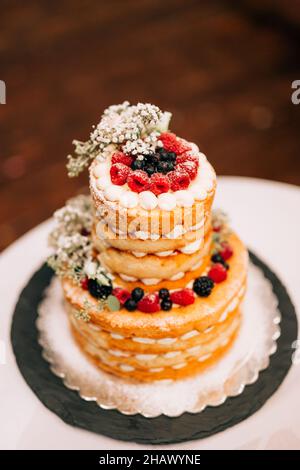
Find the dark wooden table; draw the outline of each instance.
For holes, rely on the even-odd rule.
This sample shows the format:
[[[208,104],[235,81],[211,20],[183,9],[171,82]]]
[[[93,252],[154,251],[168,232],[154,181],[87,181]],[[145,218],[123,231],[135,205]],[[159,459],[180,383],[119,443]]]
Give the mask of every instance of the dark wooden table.
[[[219,174],[245,175],[278,180],[296,184],[300,184],[299,131],[300,106],[291,103],[291,81],[300,78],[299,54],[300,50],[299,15],[296,8],[297,2],[243,1],[152,0],[80,1],[29,1],[2,0],[0,4],[0,79],[7,83],[7,104],[0,106],[0,250],[23,233],[46,218],[70,196],[87,186],[87,175],[69,180],[65,170],[66,155],[71,151],[72,138],[85,139],[94,123],[98,121],[104,108],[127,99],[132,102],[148,101],[173,112],[173,130],[196,142],[208,156]]]

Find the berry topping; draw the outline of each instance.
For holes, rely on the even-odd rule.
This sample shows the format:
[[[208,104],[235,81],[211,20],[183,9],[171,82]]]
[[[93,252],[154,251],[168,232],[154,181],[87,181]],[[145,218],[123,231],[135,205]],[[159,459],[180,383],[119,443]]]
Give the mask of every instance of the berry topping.
[[[228,243],[224,242],[223,244],[222,242],[222,252],[221,250],[220,254],[225,261],[229,259],[233,254],[233,251],[231,247]]]
[[[137,302],[143,298],[144,294],[144,290],[141,288],[138,287],[132,290],[131,295],[132,299],[136,301]]]
[[[89,279],[88,282],[88,290],[91,295],[96,298],[106,299],[112,292],[112,285],[100,285],[97,281],[93,279]]]
[[[149,294],[145,296],[139,301],[137,305],[139,310],[146,313],[154,313],[159,311],[160,309],[158,294],[154,293],[153,294]]]
[[[158,151],[160,161],[168,161],[175,162],[176,158],[176,153],[174,152],[168,152],[163,148],[159,148]]]
[[[188,153],[183,153],[185,154],[179,155],[176,159],[176,163],[179,164],[184,163],[188,161],[193,162],[198,168],[199,164],[199,158],[196,156],[191,155]]]
[[[149,154],[144,156],[145,159],[147,164],[149,165],[153,165],[155,167],[158,163],[160,161],[161,157],[159,153],[154,153],[156,154]]]
[[[147,164],[144,169],[145,169],[145,170],[149,176],[153,175],[156,171],[156,167],[152,164]]]
[[[212,290],[214,286],[214,284],[213,280],[206,276],[201,276],[203,277],[196,278],[193,284],[193,289],[196,294],[201,297],[208,297],[211,293]]]
[[[166,174],[169,172],[174,170],[174,163],[170,161],[162,161],[158,163],[157,167],[157,171],[161,173]]]
[[[135,192],[139,193],[148,189],[149,185],[149,178],[146,172],[141,170],[137,170],[130,173],[127,180],[127,183],[130,189]]]
[[[161,308],[162,310],[167,311],[171,310],[173,304],[171,300],[169,299],[163,299],[161,303]]]
[[[110,173],[111,180],[113,184],[118,185],[123,185],[126,183],[128,175],[129,175],[130,169],[129,167],[121,163],[116,163],[111,166]]]
[[[226,267],[224,267],[221,263],[217,263],[213,265],[208,273],[208,277],[210,277],[215,283],[219,283],[224,281],[227,277],[227,272]]]
[[[156,195],[158,195],[162,193],[168,192],[170,188],[170,183],[168,177],[160,173],[157,173],[152,176],[150,181],[149,190],[155,194]]]
[[[179,155],[188,150],[190,150],[190,148],[185,144],[178,139],[174,133],[164,132],[166,133],[162,133],[159,137],[159,139],[163,144],[164,149],[168,151],[169,152],[173,152]]]
[[[146,161],[137,159],[133,161],[131,165],[131,169],[134,170],[141,170],[143,169],[145,165],[145,162]]]
[[[162,299],[169,299],[170,295],[170,293],[168,289],[166,288],[161,288],[159,291],[159,298]]]
[[[85,290],[88,290],[88,279],[86,276],[83,280],[82,278],[80,285],[81,283],[81,287]]]
[[[181,171],[187,172],[191,180],[195,179],[198,169],[197,165],[193,162],[191,161],[187,161],[183,163],[177,165],[176,170],[177,168],[180,172]]]
[[[171,184],[171,189],[174,191],[185,189],[187,189],[190,183],[190,178],[188,173],[184,170],[180,168],[180,169],[170,172],[168,175],[169,180]]]
[[[171,293],[170,298],[172,302],[182,306],[185,306],[193,304],[195,300],[195,298],[194,294],[192,290],[188,288],[184,288],[184,289],[177,291]]]
[[[215,254],[211,256],[211,261],[214,263],[221,263],[227,270],[229,269],[229,265],[226,262],[223,257],[220,253],[215,253]]]
[[[133,311],[136,310],[137,306],[137,305],[136,301],[131,298],[130,298],[124,303],[124,307],[129,311]]]
[[[124,305],[126,301],[130,298],[130,293],[128,290],[118,287],[117,287],[113,289],[112,293],[119,301],[121,305]]]
[[[112,161],[112,165],[117,163],[121,163],[127,166],[131,166],[131,165],[133,161],[133,157],[129,155],[127,155],[122,152],[115,152],[112,156],[111,163]]]

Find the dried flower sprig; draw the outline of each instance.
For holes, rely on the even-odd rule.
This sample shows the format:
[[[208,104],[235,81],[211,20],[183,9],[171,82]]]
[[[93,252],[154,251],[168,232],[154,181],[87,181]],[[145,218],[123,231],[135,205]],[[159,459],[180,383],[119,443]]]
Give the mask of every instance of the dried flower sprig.
[[[227,214],[219,209],[217,209],[212,211],[212,226],[214,230],[212,237],[213,243],[213,251],[214,253],[218,252],[222,250],[222,245],[228,238],[228,237],[232,232],[229,226],[229,219]]]
[[[170,112],[162,112],[157,106],[147,103],[139,103],[136,105],[131,105],[126,101],[118,105],[112,105],[105,110],[99,123],[90,134],[90,139],[85,142],[74,140],[73,143],[75,145],[74,156],[69,155],[67,164],[68,174],[71,177],[79,175],[91,162],[94,158],[105,159],[107,154],[105,150],[110,146],[119,147],[126,153],[130,153],[134,155],[141,154],[141,155],[153,152],[159,140],[160,133],[167,130],[171,116]]]
[[[90,238],[90,234],[93,221],[92,210],[92,205],[90,196],[81,195],[68,200],[64,207],[56,211],[54,215],[55,226],[49,236],[49,245],[54,249],[54,253],[48,259],[48,263],[54,270],[58,276],[72,278],[77,284],[86,276],[85,269],[86,263],[92,259],[92,246]]]

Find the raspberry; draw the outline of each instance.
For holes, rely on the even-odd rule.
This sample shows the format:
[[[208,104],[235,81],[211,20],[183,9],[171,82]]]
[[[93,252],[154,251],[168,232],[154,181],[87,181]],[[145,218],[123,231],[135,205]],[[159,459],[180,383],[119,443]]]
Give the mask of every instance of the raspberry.
[[[159,140],[162,141],[164,149],[168,151],[169,152],[174,152],[178,155],[179,155],[186,151],[190,150],[190,148],[185,144],[178,139],[174,133],[164,132],[166,133],[162,133],[159,137]]]
[[[197,167],[198,169],[199,163],[199,158],[196,156],[192,156],[194,155],[189,154],[189,152],[186,152],[181,155],[179,155],[176,159],[176,164],[179,164],[184,163],[188,161],[193,162]]]
[[[84,290],[88,290],[88,279],[86,276],[85,278],[81,280],[81,286]]]
[[[224,281],[227,277],[227,271],[225,267],[220,263],[217,263],[213,265],[208,273],[208,277],[214,281],[215,283],[219,283]]]
[[[147,313],[154,313],[160,311],[159,298],[157,293],[152,293],[154,294],[149,294],[145,296],[138,302],[137,306],[140,311]]]
[[[223,243],[222,244],[222,249],[220,253],[220,254],[224,260],[228,260],[233,254],[233,250],[230,245],[226,242],[225,242]]]
[[[160,173],[156,173],[151,177],[150,181],[149,190],[155,194],[156,195],[158,195],[162,193],[168,192],[170,188],[170,183],[167,176]]]
[[[131,171],[131,172],[128,177],[127,183],[130,189],[135,192],[139,193],[148,189],[149,185],[149,178],[146,172],[141,170],[137,170],[135,171]]]
[[[126,183],[128,175],[129,175],[130,169],[129,167],[121,163],[116,163],[111,166],[110,173],[111,180],[113,184],[118,185],[123,185]]]
[[[171,189],[174,191],[186,189],[189,185],[190,183],[190,179],[189,175],[186,171],[181,168],[179,168],[179,169],[169,173],[168,176],[169,180],[171,184]]]
[[[177,291],[171,293],[170,298],[173,303],[183,306],[185,306],[193,304],[195,300],[194,292],[190,289],[188,288],[184,288],[184,289]]]
[[[193,162],[188,160],[176,166],[176,169],[187,172],[191,180],[192,180],[196,177],[198,169],[197,165]]]
[[[119,301],[121,305],[124,305],[125,303],[131,296],[129,291],[125,289],[118,287],[117,287],[113,289],[112,293]]]
[[[121,163],[127,166],[131,166],[131,165],[133,161],[133,157],[129,155],[127,155],[122,152],[117,152],[112,155],[112,159],[111,160],[112,164]]]

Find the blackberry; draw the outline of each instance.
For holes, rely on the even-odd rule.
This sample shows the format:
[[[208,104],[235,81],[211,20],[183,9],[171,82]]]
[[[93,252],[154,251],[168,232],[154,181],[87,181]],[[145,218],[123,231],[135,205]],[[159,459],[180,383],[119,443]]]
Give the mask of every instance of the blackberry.
[[[136,310],[137,306],[137,302],[131,298],[129,298],[129,300],[128,298],[124,304],[124,306],[128,311],[132,311]]]
[[[214,286],[214,282],[207,276],[204,276],[196,278],[193,284],[193,289],[196,294],[201,297],[208,297],[211,293],[212,290]]]
[[[169,299],[170,295],[169,290],[165,288],[161,288],[159,291],[159,298],[162,299]]]
[[[131,169],[134,170],[142,170],[144,168],[145,164],[144,160],[141,160],[137,159],[133,161],[131,165]]]
[[[161,306],[161,309],[165,311],[169,311],[172,307],[173,304],[171,300],[169,299],[163,299],[160,306]]]
[[[144,290],[142,288],[136,287],[138,288],[133,289],[131,293],[131,298],[135,301],[137,302],[143,298],[144,294]]]
[[[96,298],[106,299],[112,292],[112,287],[111,283],[108,285],[101,285],[94,279],[89,279],[87,284],[88,290],[91,295]]]
[[[219,263],[223,265],[226,269],[227,270],[229,269],[229,265],[228,264],[224,259],[220,253],[215,253],[215,254],[211,256],[211,261],[214,263]]]

